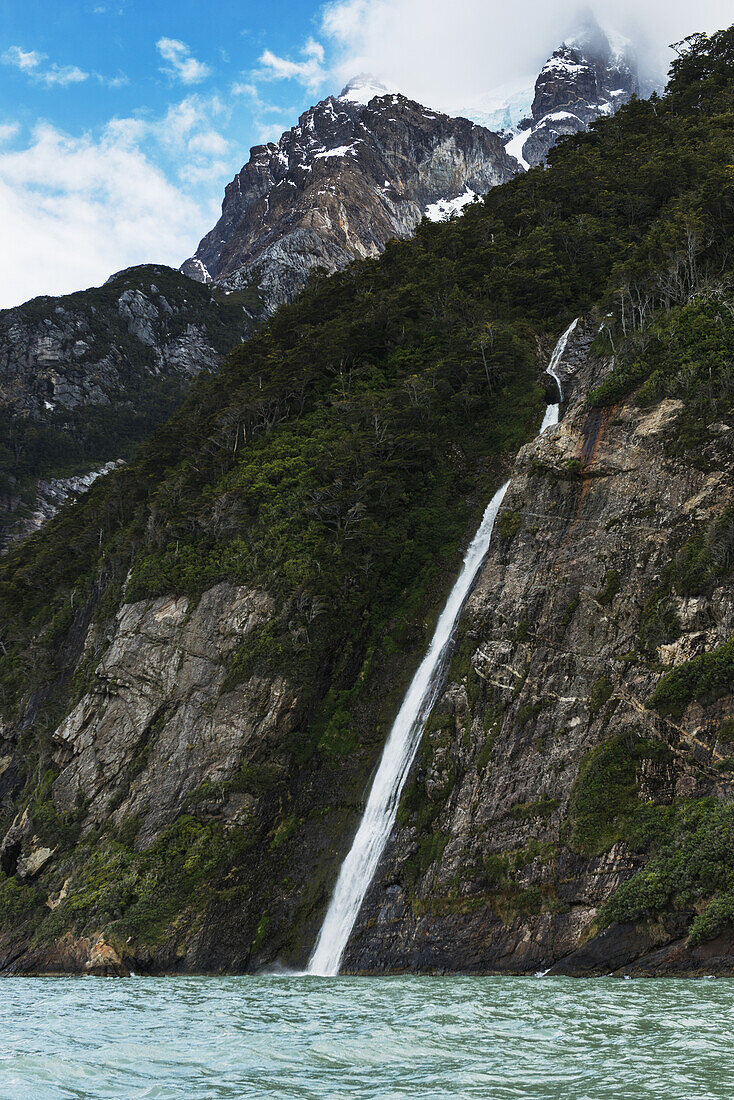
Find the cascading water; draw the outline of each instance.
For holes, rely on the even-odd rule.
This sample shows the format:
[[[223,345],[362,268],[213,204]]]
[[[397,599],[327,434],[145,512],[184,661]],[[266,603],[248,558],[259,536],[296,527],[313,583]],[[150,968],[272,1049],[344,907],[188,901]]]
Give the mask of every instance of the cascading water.
[[[563,394],[562,385],[557,372],[557,368],[564,353],[569,339],[578,324],[579,318],[576,318],[560,338],[555,348],[548,366],[547,371],[553,378],[558,388],[559,402],[563,400]],[[547,406],[544,419],[541,426],[539,435],[549,427],[558,424],[559,404]]]
[[[403,787],[419,744],[427,720],[440,692],[455,629],[464,604],[487,553],[495,520],[508,486],[508,481],[496,493],[487,507],[478,530],[466,553],[462,569],[439,619],[428,650],[412,681],[390,732],[370,793],[365,811],[351,848],[342,865],[335,889],[308,967],[308,973],[323,976],[338,975],[342,956],[367,891],[394,824]],[[569,338],[577,323],[576,319],[559,340],[547,369],[555,380],[562,400],[562,387],[556,369],[564,353]],[[540,431],[558,422],[559,404],[548,406]]]

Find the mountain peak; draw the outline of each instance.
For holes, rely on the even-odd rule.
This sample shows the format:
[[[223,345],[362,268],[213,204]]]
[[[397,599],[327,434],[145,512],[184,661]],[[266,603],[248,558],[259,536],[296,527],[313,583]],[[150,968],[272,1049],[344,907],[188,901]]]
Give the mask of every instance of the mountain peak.
[[[585,131],[594,119],[613,114],[640,89],[634,48],[631,42],[615,32],[601,27],[593,16],[588,16],[580,22],[574,35],[567,38],[545,63],[536,82],[530,117],[518,125],[506,146],[508,152],[525,168],[544,162],[550,149],[559,138]]]
[[[352,78],[343,89],[338,98],[347,101],[367,105],[373,98],[391,94],[393,91],[369,73],[362,73]]]

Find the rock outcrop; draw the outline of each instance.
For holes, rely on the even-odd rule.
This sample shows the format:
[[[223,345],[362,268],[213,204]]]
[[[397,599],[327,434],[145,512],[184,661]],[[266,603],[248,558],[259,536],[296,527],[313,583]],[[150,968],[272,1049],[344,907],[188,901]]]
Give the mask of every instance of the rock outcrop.
[[[35,499],[30,507],[24,503],[22,496],[14,494],[5,499],[6,518],[3,534],[0,538],[0,549],[6,549],[21,542],[49,522],[64,505],[74,502],[94,484],[97,480],[124,464],[123,460],[109,461],[98,468],[77,476],[62,478],[38,478],[35,483]]]
[[[193,278],[216,283],[229,290],[248,291],[248,305],[267,314],[294,297],[316,268],[332,274],[357,258],[378,256],[391,238],[409,236],[431,206],[472,192],[480,195],[518,172],[517,163],[505,154],[500,137],[464,118],[454,119],[428,109],[402,96],[359,80],[347,86],[339,97],[329,96],[301,116],[297,126],[284,133],[279,142],[252,148],[250,160],[226,189],[221,218],[181,270]]]
[[[9,437],[0,455],[0,551],[27,536],[49,519],[67,499],[75,497],[122,458],[129,457],[131,445],[150,434],[154,426],[173,411],[193,379],[203,370],[215,370],[225,354],[249,332],[252,324],[242,309],[170,268],[148,264],[113,275],[104,286],[57,298],[38,298],[16,308],[0,311],[0,417]]]
[[[279,738],[286,734],[294,695],[283,678],[245,684],[223,693],[228,659],[254,628],[272,618],[272,600],[263,592],[221,585],[206,592],[194,607],[186,597],[123,605],[96,671],[93,689],[85,694],[54,734],[59,775],[53,786],[53,801],[64,813],[73,810],[79,796],[90,799],[93,807],[90,823],[101,825],[111,816],[117,823],[134,814],[140,820],[140,845],[147,845],[186,807],[186,799],[204,784],[226,786],[248,758],[248,745],[261,747],[276,729]],[[242,824],[247,815],[247,799],[231,798],[223,810],[227,825]],[[101,642],[93,629],[85,643],[92,649]]]

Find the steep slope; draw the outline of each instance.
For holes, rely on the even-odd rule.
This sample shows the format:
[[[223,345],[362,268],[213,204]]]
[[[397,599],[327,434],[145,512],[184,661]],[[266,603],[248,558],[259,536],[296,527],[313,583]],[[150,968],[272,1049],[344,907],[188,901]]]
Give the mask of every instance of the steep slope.
[[[731,425],[714,423],[704,447],[687,448],[684,397],[694,398],[690,385],[671,398],[652,392],[605,402],[603,389],[590,404],[585,392],[609,370],[610,362],[589,352],[596,326],[579,325],[559,368],[566,391],[576,393],[560,426],[520,451],[498,523],[498,533],[469,604],[448,685],[435,709],[392,841],[363,912],[345,965],[358,969],[552,970],[572,973],[633,967],[634,972],[732,969],[734,941],[723,920],[706,928],[705,903],[731,879],[734,779],[730,740],[734,700],[734,634],[734,450]],[[683,309],[671,323],[676,339],[667,344],[674,370],[689,349],[706,356],[692,333],[723,321],[732,303],[724,299]],[[682,683],[687,670],[702,668],[722,662],[705,686],[694,679],[672,707],[658,685],[661,670],[676,670],[661,683]],[[654,852],[678,857],[650,890],[650,876],[629,880]],[[734,355],[734,328],[729,317],[724,341],[730,364]],[[705,847],[711,866],[699,864]],[[695,949],[685,949],[689,930]]]
[[[329,97],[302,115],[297,126],[283,134],[279,142],[253,148],[250,160],[226,189],[221,219],[181,270],[195,278],[214,281],[230,290],[246,290],[248,307],[268,314],[302,289],[314,268],[333,273],[356,258],[380,255],[389,239],[410,235],[430,205],[471,192],[480,194],[511,178],[518,166],[505,153],[498,136],[464,119],[453,119],[427,109],[401,95],[358,81],[347,86],[339,97]]]
[[[640,94],[640,85],[634,51],[630,42],[603,30],[592,20],[554,52],[542,69],[537,79],[530,117],[522,122],[506,148],[527,169],[545,161],[550,150],[560,137],[583,132],[594,119],[611,116],[635,94]]]
[[[38,298],[19,307],[0,312],[0,421],[3,443],[0,447],[0,549],[34,531],[67,499],[75,496],[112,462],[130,457],[134,446],[174,411],[196,374],[216,368],[224,354],[243,338],[251,326],[241,309],[175,271],[158,265],[148,265],[115,274],[104,286],[57,298]]]
[[[540,448],[520,453],[517,480],[460,644],[445,703],[428,725],[425,768],[407,794],[387,886],[397,900],[394,953],[365,920],[352,964],[435,966],[435,957],[414,950],[413,923],[455,897],[440,876],[451,869],[488,928],[478,952],[460,920],[440,966],[532,965],[547,941],[543,923],[514,924],[513,898],[544,920],[557,904],[580,906],[556,954],[569,957],[592,931],[590,910],[608,896],[603,871],[619,843],[618,891],[598,919],[687,930],[706,941],[731,924],[730,791],[705,753],[728,735],[731,668],[729,594],[731,562],[725,494],[729,489],[734,337],[729,243],[734,227],[730,132],[734,111],[734,35],[694,42],[675,67],[670,92],[656,103],[637,101],[552,152],[548,170],[520,175],[445,224],[421,223],[415,237],[315,284],[233,354],[219,373],[198,379],[184,405],[129,465],[104,479],[0,565],[0,700],[0,966],[6,970],[253,969],[274,961],[306,962],[385,736],[484,506],[542,420],[541,380],[552,345],[574,315],[586,318],[571,363],[595,390]],[[628,708],[615,664],[597,674],[599,652],[620,657],[642,711]],[[461,830],[466,790],[477,778],[478,837]],[[678,785],[684,743],[693,745],[689,785]],[[675,798],[665,804],[663,775],[674,759]],[[511,959],[518,933],[540,944]],[[653,889],[630,874],[647,859]],[[701,600],[701,629],[688,616],[690,599]],[[551,583],[554,553],[566,564],[554,587]],[[683,744],[662,738],[672,719]],[[562,879],[549,864],[556,843]],[[680,963],[695,967],[690,941]],[[532,864],[526,891],[516,876]]]

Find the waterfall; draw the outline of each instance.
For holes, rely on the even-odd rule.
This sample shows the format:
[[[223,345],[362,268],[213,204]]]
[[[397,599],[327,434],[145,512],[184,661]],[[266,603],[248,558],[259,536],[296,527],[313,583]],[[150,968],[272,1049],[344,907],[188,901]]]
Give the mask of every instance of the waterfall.
[[[557,368],[565,351],[569,338],[577,326],[579,318],[576,318],[570,325],[557,342],[546,372],[552,376],[558,388],[559,402],[563,400],[562,384],[557,372]],[[539,435],[548,427],[558,423],[559,404],[547,406],[545,416],[540,431]]]
[[[464,604],[487,553],[495,520],[508,487],[508,481],[495,494],[487,507],[477,532],[465,555],[462,569],[441,614],[427,652],[413,678],[388,737],[360,824],[350,850],[342,865],[333,895],[308,966],[308,974],[333,976],[338,974],[342,957],[364,899],[394,824],[401,794],[430,713],[440,693],[456,626]],[[559,340],[547,369],[556,381],[562,401],[562,386],[556,370],[577,321],[574,321]],[[559,408],[557,404],[548,407],[540,431],[558,422]]]

